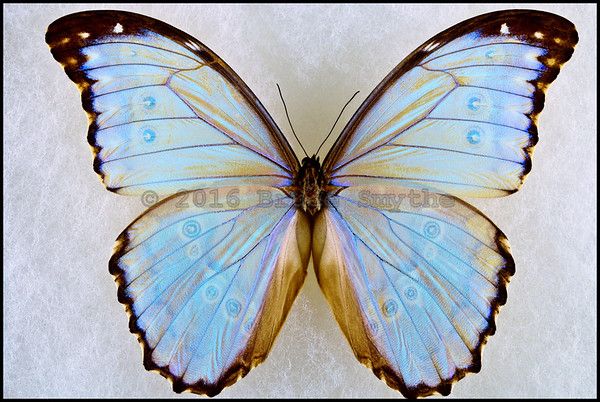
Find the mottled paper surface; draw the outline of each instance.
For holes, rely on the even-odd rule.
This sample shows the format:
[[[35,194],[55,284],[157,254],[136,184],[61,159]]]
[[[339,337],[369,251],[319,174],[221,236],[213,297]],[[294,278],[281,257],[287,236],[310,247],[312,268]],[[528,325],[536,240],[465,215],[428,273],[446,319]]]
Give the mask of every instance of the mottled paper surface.
[[[78,92],[51,55],[44,39],[47,25],[59,17],[77,11],[102,8],[129,10],[158,18],[193,35],[220,55],[249,85],[282,128],[298,155],[302,151],[291,136],[274,83],[281,84],[296,131],[308,152],[314,152],[343,105],[356,90],[362,91],[341,120],[343,124],[382,78],[411,51],[433,35],[462,20],[493,10],[516,8],[512,5],[222,5],[4,5],[4,340],[4,397],[175,397],[167,380],[143,368],[137,340],[128,332],[127,319],[107,267],[115,237],[145,209],[138,199],[118,196],[105,190],[92,170],[92,156],[86,140],[87,121]],[[596,397],[596,367],[597,222],[596,207],[596,7],[592,5],[547,5],[517,6],[555,12],[576,24],[581,39],[572,57],[548,92],[545,107],[539,120],[540,140],[533,159],[533,169],[522,190],[507,198],[474,201],[509,237],[517,270],[508,288],[508,301],[499,314],[496,333],[484,349],[481,372],[455,384],[451,397]],[[307,280],[268,359],[234,386],[224,389],[222,397],[401,397],[356,361],[317,285],[311,263]]]

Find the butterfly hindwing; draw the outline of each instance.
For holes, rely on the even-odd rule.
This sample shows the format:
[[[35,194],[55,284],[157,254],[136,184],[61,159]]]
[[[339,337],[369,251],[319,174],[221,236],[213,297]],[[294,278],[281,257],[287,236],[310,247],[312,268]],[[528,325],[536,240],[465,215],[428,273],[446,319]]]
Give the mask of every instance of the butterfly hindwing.
[[[313,255],[317,277],[329,303],[358,360],[372,369],[377,376],[406,396],[422,396],[437,392],[448,394],[452,383],[471,371],[479,371],[481,348],[487,336],[495,332],[494,318],[499,306],[506,301],[506,283],[514,271],[514,263],[505,237],[495,225],[473,207],[454,197],[437,195],[425,191],[389,186],[351,187],[330,198],[328,206],[316,221],[313,239]]]
[[[189,190],[216,185],[240,185],[249,184],[283,186],[289,185],[298,163],[285,138],[259,101],[233,70],[208,48],[192,37],[169,25],[146,16],[120,11],[95,11],[72,14],[59,19],[49,26],[46,39],[56,60],[63,65],[67,74],[80,88],[84,107],[90,118],[88,139],[95,152],[94,167],[109,190],[122,194],[138,195],[150,190],[166,197],[180,190]]]
[[[543,107],[545,90],[558,74],[562,65],[570,58],[578,38],[573,24],[561,17],[543,12],[523,10],[512,10],[486,14],[461,23],[441,33],[425,43],[396,67],[370,95],[346,127],[324,162],[324,168],[335,185],[348,186],[377,182],[383,184],[389,181],[419,188],[425,186],[461,197],[497,197],[517,191],[531,167],[531,154],[538,139],[536,119]]]
[[[173,381],[174,390],[214,395],[247,374],[249,370],[265,359],[297,293],[304,282],[310,250],[310,231],[307,217],[295,209],[291,200],[281,192],[268,187],[218,188],[222,194],[229,194],[228,201],[215,205],[198,203],[207,198],[188,192],[177,194],[154,206],[130,225],[120,236],[110,264],[111,273],[117,277],[119,301],[125,304],[129,313],[131,331],[137,334],[144,350],[144,362],[147,369],[155,369]]]

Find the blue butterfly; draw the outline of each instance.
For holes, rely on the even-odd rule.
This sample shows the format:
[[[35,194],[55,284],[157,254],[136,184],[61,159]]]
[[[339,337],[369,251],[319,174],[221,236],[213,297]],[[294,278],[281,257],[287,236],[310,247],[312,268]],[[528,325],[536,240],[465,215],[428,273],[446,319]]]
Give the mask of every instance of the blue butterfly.
[[[518,190],[531,168],[531,154],[538,139],[536,120],[543,107],[545,91],[571,56],[578,38],[574,25],[560,16],[538,11],[510,10],[481,15],[451,27],[421,45],[384,78],[355,113],[321,164],[316,154],[299,161],[281,131],[250,89],[226,63],[199,41],[166,23],[141,15],[118,11],[88,11],[65,16],[49,25],[46,39],[53,55],[81,90],[83,106],[90,119],[88,138],[95,154],[94,167],[108,190],[121,194],[162,199],[130,224],[119,237],[109,267],[118,285],[118,298],[130,315],[130,328],[144,347],[144,366],[172,380],[175,392],[189,391],[213,396],[238,380],[266,358],[307,273],[308,260],[312,254],[317,279],[357,359],[391,387],[408,397],[450,393],[451,385],[467,373],[480,371],[482,346],[495,330],[495,315],[506,300],[506,285],[516,269],[506,237],[488,218],[461,198],[506,196]]]

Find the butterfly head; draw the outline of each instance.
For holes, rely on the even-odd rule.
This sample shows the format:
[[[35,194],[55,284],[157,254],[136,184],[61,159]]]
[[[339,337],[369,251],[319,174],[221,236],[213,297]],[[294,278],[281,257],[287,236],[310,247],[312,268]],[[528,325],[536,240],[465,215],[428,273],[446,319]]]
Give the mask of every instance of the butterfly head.
[[[302,160],[302,164],[294,180],[294,190],[296,205],[304,211],[312,216],[321,210],[327,194],[325,190],[326,182],[324,174],[318,156],[314,155],[311,157],[306,157]]]

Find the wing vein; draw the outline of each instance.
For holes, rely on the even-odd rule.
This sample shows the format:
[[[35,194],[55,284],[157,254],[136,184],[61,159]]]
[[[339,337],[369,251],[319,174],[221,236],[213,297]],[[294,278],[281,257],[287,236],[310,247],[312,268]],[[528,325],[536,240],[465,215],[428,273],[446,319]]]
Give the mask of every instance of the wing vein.
[[[152,181],[139,183],[136,183],[118,187],[112,188],[114,190],[118,190],[131,187],[142,186],[151,184],[155,184],[175,182],[191,181],[195,180],[212,179],[230,178],[239,177],[244,177],[248,178],[253,177],[277,177],[282,178],[289,179],[289,176],[282,175],[276,174],[255,174],[253,175],[225,175],[203,176],[198,176],[186,178],[182,178],[163,180]]]
[[[493,190],[504,191],[508,192],[513,190],[511,189],[505,189],[487,186],[468,183],[456,182],[444,180],[430,179],[420,178],[398,177],[383,176],[377,175],[355,174],[345,174],[343,175],[339,175],[331,176],[331,179],[345,177],[353,177],[374,178],[396,180],[408,181],[419,182],[427,182],[445,184],[461,185],[465,186],[483,188]]]
[[[76,50],[93,47],[105,45],[116,44],[129,44],[143,47],[152,48],[181,56],[189,59],[194,61],[199,64],[204,64],[197,59],[183,53],[168,49],[157,46],[150,45],[146,44],[129,41],[113,41],[109,42],[103,42],[86,45],[76,48],[71,49]]]
[[[438,367],[433,358],[433,353],[432,352],[424,340],[411,312],[407,307],[399,293],[394,283],[383,265],[383,260],[376,255],[378,258],[380,266],[384,273],[393,290],[396,295],[398,300],[402,305],[410,320],[415,330],[418,335],[422,345],[427,352],[430,360],[438,375],[438,378],[442,379],[442,376]]]
[[[263,279],[262,270],[258,272],[253,281],[252,291],[251,291],[246,303],[244,303],[245,307],[243,312],[240,316],[240,320],[235,326],[235,339],[239,334],[240,328],[247,313],[250,307],[251,302],[253,298],[257,288],[259,279]],[[260,267],[263,267],[266,256],[266,252],[269,247],[269,242],[267,242],[260,261]],[[291,210],[291,206],[274,227],[273,230],[278,226],[283,219],[289,212]],[[232,348],[230,348],[224,361],[227,362],[230,357],[232,352]],[[266,238],[266,237],[261,240],[262,243]],[[268,235],[271,236],[272,232]],[[277,261],[274,263],[277,264]]]
[[[430,59],[423,63],[419,64],[419,67],[429,63],[432,61],[442,57],[461,52],[477,48],[494,46],[501,45],[512,45],[525,46],[547,50],[545,47],[535,45],[526,43],[516,42],[498,42],[496,43],[490,43],[479,45],[472,46],[464,48],[454,51],[439,55]]]
[[[479,272],[479,271],[465,261],[437,243],[432,239],[426,237],[402,223],[388,216],[376,208],[369,205],[358,202],[350,198],[340,195],[337,196],[356,205],[367,208],[375,212],[383,215],[388,220],[406,228],[422,238],[431,242],[456,258],[472,269],[488,282],[495,287],[496,285]],[[498,252],[489,246],[489,245],[459,226],[452,223],[446,220],[424,214],[406,211],[398,211],[398,213],[416,215],[429,218],[452,226],[466,234],[498,255]]]
[[[455,118],[445,117],[428,117],[425,119],[434,120],[443,120],[458,121],[475,123],[484,124],[488,124],[501,127],[504,127],[520,131],[522,132],[529,133],[529,131],[525,129],[521,129],[517,127],[512,126],[499,123],[495,123],[487,121],[476,120],[472,119]]]
[[[506,67],[524,70],[530,71],[543,72],[546,70],[542,69],[537,69],[529,68],[515,65],[501,64],[489,63],[487,64],[464,65],[463,66],[451,67],[446,68],[445,70],[455,70],[472,68],[485,67]]]
[[[379,148],[388,144],[396,139],[405,132],[409,130],[424,120],[447,98],[459,85],[455,81],[455,87],[450,90],[445,94],[425,113],[423,117],[419,118],[408,126],[402,129],[397,133],[383,143],[374,147],[370,148],[356,156],[336,167],[331,170],[331,174],[341,169],[345,166],[351,163],[375,150]]]
[[[117,124],[110,126],[98,128],[97,127],[96,132],[97,132],[114,128],[142,122],[152,121],[165,120],[197,120],[199,119],[195,116],[184,116],[180,117],[168,117],[154,118],[135,120],[130,121],[123,123]]]
[[[529,99],[535,99],[531,96],[528,96],[509,91],[489,87],[473,85],[465,84],[461,84],[458,80],[456,76],[449,72],[445,69],[438,69],[427,67],[424,65],[417,65],[420,67],[428,71],[433,72],[439,72],[444,73],[450,76],[458,86],[462,87],[484,89],[504,93],[517,96],[522,97]]]
[[[178,220],[160,229],[151,235],[141,241],[133,247],[128,250],[123,255],[127,254],[154,236],[184,220],[190,219],[195,217],[200,216],[206,215],[214,213],[222,213],[236,211],[240,211],[239,214],[232,218],[220,223],[212,228],[201,234],[200,237],[207,233],[209,233],[237,219],[242,213],[247,212],[260,206],[259,205],[243,209],[233,209],[225,211],[213,211],[205,212],[189,216]],[[199,238],[194,238],[188,242],[173,251],[152,265],[142,272],[137,277],[132,279],[129,284],[133,283],[137,279],[146,272],[162,261],[189,244]],[[281,198],[277,200],[285,199]],[[201,258],[202,256],[198,257]]]
[[[179,70],[178,68],[164,65],[149,63],[120,63],[118,64],[110,64],[99,66],[87,68],[81,68],[80,71],[85,72],[92,71],[105,68],[123,66],[146,66],[157,67],[172,70]]]
[[[289,173],[291,173],[290,169],[280,164],[268,156],[253,148],[240,143],[239,141],[235,140],[232,136],[205,119],[200,116],[187,100],[182,97],[175,89],[171,87],[169,82],[172,77],[179,72],[175,72],[169,79],[166,85],[190,110],[197,118],[219,131],[229,138],[232,141],[242,146],[269,161]]]
[[[90,100],[96,99],[102,97],[102,96],[111,95],[117,93],[133,90],[142,88],[155,87],[164,86],[165,84],[163,83],[161,84],[150,84],[142,85],[126,88],[116,90],[96,95],[94,95],[90,96]]]
[[[136,154],[127,155],[122,157],[111,159],[105,160],[100,163],[99,166],[112,162],[118,161],[131,158],[156,154],[167,152],[177,151],[181,150],[197,148],[219,147],[226,146],[238,146],[239,144],[231,142],[229,143],[203,144],[197,144],[193,145],[176,147],[159,150]]]
[[[223,292],[223,296],[220,301],[218,306],[214,310],[210,317],[209,321],[206,326],[206,328],[202,336],[198,342],[198,345],[201,344],[215,316],[217,311],[225,297],[228,293],[231,287],[235,281],[235,278],[239,272],[243,260],[261,243],[268,237],[272,234],[270,233],[265,236],[252,247],[251,250],[231,265],[239,263],[238,272],[237,270],[228,287],[226,292]],[[278,220],[275,224],[276,227],[286,215],[288,211],[292,208],[290,207]],[[191,362],[191,358],[186,367],[181,375],[182,379],[184,377]],[[194,320],[197,315],[196,311],[191,319]],[[194,295],[199,291],[199,287],[195,291]],[[187,304],[191,298],[185,303]]]
[[[368,292],[371,305],[373,306],[378,318],[379,323],[384,331],[389,348],[392,351],[397,367],[401,367],[397,354],[392,346],[392,342],[389,335],[385,329],[385,323],[380,311],[380,308],[374,298],[374,295],[370,291]],[[340,220],[347,228],[352,234],[355,242],[357,240],[362,242],[364,244],[361,239],[356,236],[346,221],[341,214],[333,204],[330,200],[329,203],[335,211],[340,218]],[[366,284],[369,283],[364,265],[362,261],[362,256],[358,253],[356,253],[356,257],[360,258],[360,263],[359,261],[362,277]],[[369,246],[365,245],[367,248]]]
[[[428,294],[428,290],[419,282],[398,267],[384,259],[353,231],[346,222],[341,214],[334,205],[330,201],[330,204],[346,225],[353,236],[361,242],[381,263],[385,263],[393,268],[402,275],[408,278],[415,283]],[[487,318],[473,305],[471,301],[467,298],[441,273],[418,253],[409,246],[397,235],[395,231],[391,230],[395,237],[424,261],[448,283],[487,321]],[[399,300],[407,312],[415,329],[422,341],[423,345],[428,352],[431,359],[431,355],[420,334],[418,329],[413,320],[396,288],[384,267],[382,265],[386,277],[392,286]],[[441,307],[438,299],[432,298],[441,312],[450,324],[454,327],[455,331],[459,336],[467,348],[471,350],[461,335],[456,326]],[[461,308],[451,295],[446,290],[446,294],[456,307]],[[468,321],[479,334],[477,328],[473,323],[468,316],[464,315]],[[440,378],[439,371],[432,359],[432,362]],[[388,217],[382,214],[386,220],[391,221]],[[433,277],[431,279],[439,283],[439,281]],[[442,286],[440,287],[445,290],[446,289]],[[377,212],[381,214],[378,210]]]
[[[450,152],[463,154],[476,156],[493,159],[509,162],[521,165],[524,163],[516,161],[509,159],[483,154],[457,150],[440,147],[435,147],[418,145],[406,144],[389,144],[388,147],[399,147],[414,148],[425,149]]]
[[[426,259],[416,250],[409,246],[393,229],[390,224],[390,230],[394,235],[404,246],[410,250],[426,264],[431,268],[453,288],[459,294],[472,306],[483,318],[487,320],[487,317],[483,315],[471,301],[466,297],[464,293],[453,284],[448,278]],[[384,260],[379,254],[369,246],[357,235],[349,228],[353,235],[360,239],[370,251],[395,269],[399,272],[406,275],[411,277],[401,269],[388,261]],[[385,218],[389,225],[392,220],[384,214],[381,213],[381,211],[375,210],[375,211]],[[448,294],[449,297],[454,301],[452,297]],[[366,226],[363,225],[364,228],[368,230]],[[490,305],[489,304],[486,299],[486,304]],[[373,235],[374,239],[376,237]]]

